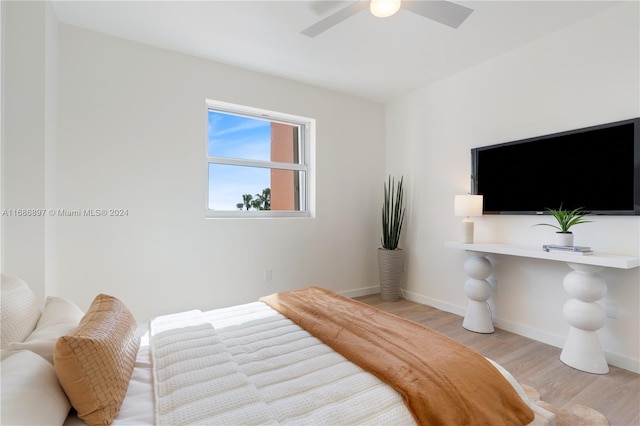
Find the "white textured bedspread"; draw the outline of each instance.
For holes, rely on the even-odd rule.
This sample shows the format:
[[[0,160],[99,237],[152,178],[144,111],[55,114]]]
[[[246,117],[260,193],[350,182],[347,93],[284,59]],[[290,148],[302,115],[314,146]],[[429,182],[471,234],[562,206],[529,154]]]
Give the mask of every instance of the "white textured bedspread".
[[[262,303],[253,303],[205,313],[195,311],[156,318],[150,325],[150,347],[153,369],[156,425],[202,424],[415,424],[398,393],[375,377],[350,362],[288,319]]]
[[[398,393],[375,377],[348,361],[295,324],[264,304],[259,302],[201,313],[197,311],[162,317],[154,321],[155,340],[163,339],[165,343],[187,346],[174,353],[162,344],[153,351],[156,365],[164,365],[163,372],[152,370],[148,333],[143,338],[131,381],[122,407],[113,424],[132,426],[170,426],[189,423],[224,424],[240,425],[255,423],[307,424],[311,425],[382,424],[410,425],[415,423]],[[536,412],[535,425],[555,425],[555,417],[532,402],[508,372],[496,364],[496,366]],[[203,335],[194,342],[187,343],[172,335],[186,327],[191,327],[191,332]],[[219,375],[210,364],[220,363],[230,374],[219,381],[211,376]],[[79,426],[85,423],[72,413],[65,422],[65,426]],[[198,349],[200,339],[223,353],[214,356],[207,344]],[[196,355],[196,361],[181,360],[184,356],[183,349]],[[199,361],[207,365],[202,373],[193,368]],[[239,394],[228,386],[233,382],[242,390]],[[178,396],[178,402],[170,400],[169,394]],[[162,399],[162,407],[155,402]],[[151,380],[154,373],[158,381]]]

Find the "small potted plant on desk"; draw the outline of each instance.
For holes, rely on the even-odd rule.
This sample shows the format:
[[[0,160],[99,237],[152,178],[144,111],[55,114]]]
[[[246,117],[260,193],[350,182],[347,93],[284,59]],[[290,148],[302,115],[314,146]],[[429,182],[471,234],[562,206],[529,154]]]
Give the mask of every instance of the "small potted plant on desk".
[[[559,230],[556,232],[557,238],[557,244],[563,246],[573,246],[573,233],[569,230],[572,226],[584,223],[592,222],[584,218],[591,213],[589,212],[583,211],[582,208],[578,208],[571,210],[562,209],[562,204],[558,210],[547,208],[548,213],[554,217],[558,223],[557,225],[544,223],[536,224],[536,226],[542,225],[545,226],[550,226]]]

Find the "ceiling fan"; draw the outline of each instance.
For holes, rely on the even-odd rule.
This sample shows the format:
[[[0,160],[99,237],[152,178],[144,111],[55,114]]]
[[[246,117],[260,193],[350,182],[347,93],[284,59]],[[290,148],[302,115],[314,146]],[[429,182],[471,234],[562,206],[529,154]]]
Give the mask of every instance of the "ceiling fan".
[[[302,31],[301,34],[311,37],[315,37],[328,29],[354,15],[368,7],[375,16],[382,17],[391,16],[401,8],[454,28],[458,28],[474,10],[445,0],[410,1],[412,0],[358,0],[341,9]]]

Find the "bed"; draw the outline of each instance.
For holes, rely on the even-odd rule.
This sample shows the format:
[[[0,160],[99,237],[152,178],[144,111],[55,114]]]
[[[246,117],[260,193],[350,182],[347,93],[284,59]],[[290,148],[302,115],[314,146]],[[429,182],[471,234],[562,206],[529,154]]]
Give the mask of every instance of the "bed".
[[[42,310],[32,291],[20,279],[2,274],[2,389],[1,424],[45,424],[52,425],[113,424],[117,425],[238,424],[524,424],[555,425],[555,416],[530,400],[512,376],[499,365],[472,352],[468,361],[466,350],[440,336],[420,325],[388,314],[316,286],[268,296],[256,302],[204,312],[194,310],[155,318],[148,324],[138,326],[123,302],[109,295],[98,295],[86,313],[64,298],[48,297]],[[421,370],[432,370],[424,383]],[[463,371],[465,362],[471,366],[470,373]],[[420,341],[423,346],[414,347],[412,341]],[[432,352],[426,362],[422,354]]]

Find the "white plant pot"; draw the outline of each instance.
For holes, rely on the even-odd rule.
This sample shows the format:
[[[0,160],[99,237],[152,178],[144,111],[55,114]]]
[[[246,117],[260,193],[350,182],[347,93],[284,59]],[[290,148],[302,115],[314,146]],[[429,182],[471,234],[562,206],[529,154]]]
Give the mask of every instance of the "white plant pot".
[[[573,235],[570,231],[569,233],[556,232],[556,244],[562,246],[573,246]]]
[[[400,297],[400,287],[404,261],[404,253],[401,249],[389,250],[380,248],[378,251],[378,258],[380,289],[380,298],[384,301],[397,301]]]

